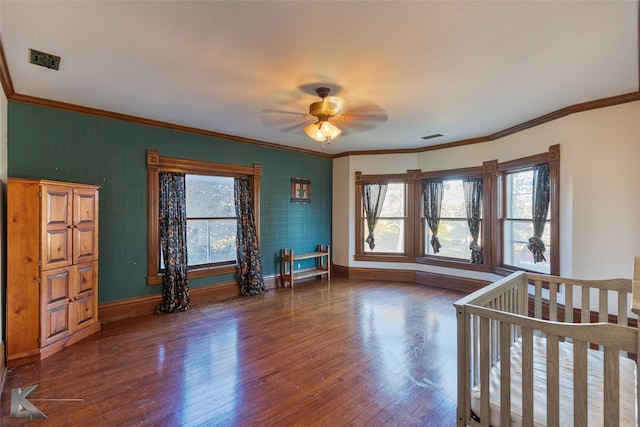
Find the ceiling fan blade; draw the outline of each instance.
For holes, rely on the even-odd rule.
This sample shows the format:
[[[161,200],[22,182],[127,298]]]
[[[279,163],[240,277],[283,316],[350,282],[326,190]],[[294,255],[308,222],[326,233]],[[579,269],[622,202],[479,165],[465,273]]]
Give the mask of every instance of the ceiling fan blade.
[[[277,114],[292,115],[303,116],[304,114],[299,111],[280,110],[280,109],[265,108],[262,111],[263,114]]]
[[[298,111],[283,110],[279,109],[266,108],[262,110],[260,117],[260,121],[265,125],[269,127],[279,128],[288,127],[295,125],[303,124],[305,121],[305,114],[303,114]]]
[[[356,121],[386,122],[388,120],[388,116],[385,110],[373,103],[366,102],[348,108],[342,115],[344,116],[344,120],[349,122]]]
[[[296,131],[305,127],[306,125],[306,123],[302,121],[299,122],[288,127],[279,130],[282,132],[289,132]]]
[[[337,125],[340,129],[344,131],[345,135],[353,133],[369,131],[377,127],[379,125],[374,122],[362,122],[353,121],[349,122],[343,122]]]
[[[385,114],[371,114],[349,113],[345,113],[343,121],[350,123],[353,122],[375,122],[380,123],[388,121],[388,116]]]

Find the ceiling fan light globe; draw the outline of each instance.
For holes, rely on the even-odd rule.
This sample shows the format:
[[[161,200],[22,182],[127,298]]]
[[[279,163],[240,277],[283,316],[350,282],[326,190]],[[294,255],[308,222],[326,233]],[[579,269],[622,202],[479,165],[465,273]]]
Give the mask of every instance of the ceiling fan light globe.
[[[323,135],[327,137],[329,137],[331,134],[333,130],[334,126],[330,125],[332,124],[327,121],[325,121],[320,124],[320,129]]]
[[[327,121],[319,121],[308,125],[305,129],[305,133],[311,138],[319,142],[325,142],[330,141],[341,134],[341,130],[331,123]]]
[[[320,129],[325,139],[330,140],[338,136],[341,132],[341,130],[331,123],[327,121],[323,121],[320,126]]]
[[[305,127],[305,133],[311,138],[319,142],[323,142],[326,138],[322,133],[318,122],[315,122]]]
[[[342,131],[340,129],[333,125],[331,125],[332,127],[332,131],[329,137],[328,137],[330,140],[333,139],[341,134]]]

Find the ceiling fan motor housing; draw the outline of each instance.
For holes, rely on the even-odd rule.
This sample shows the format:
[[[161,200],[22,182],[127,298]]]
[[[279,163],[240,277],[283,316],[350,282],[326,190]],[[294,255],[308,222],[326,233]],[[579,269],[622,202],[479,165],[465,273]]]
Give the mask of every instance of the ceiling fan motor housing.
[[[315,102],[310,105],[309,110],[309,114],[318,118],[325,117],[330,117],[336,114],[337,106],[336,104],[323,99],[322,101]]]
[[[326,87],[319,87],[315,89],[317,94],[321,99],[321,101],[315,102],[310,105],[309,110],[309,114],[321,120],[326,120],[336,114],[339,107],[336,103],[328,101],[326,98],[330,93],[330,88]]]

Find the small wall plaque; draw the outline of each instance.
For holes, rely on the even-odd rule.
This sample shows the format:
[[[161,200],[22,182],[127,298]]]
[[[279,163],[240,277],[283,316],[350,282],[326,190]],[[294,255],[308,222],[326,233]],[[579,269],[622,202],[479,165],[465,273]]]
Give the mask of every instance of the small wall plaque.
[[[311,203],[311,181],[306,179],[291,178],[291,203]]]

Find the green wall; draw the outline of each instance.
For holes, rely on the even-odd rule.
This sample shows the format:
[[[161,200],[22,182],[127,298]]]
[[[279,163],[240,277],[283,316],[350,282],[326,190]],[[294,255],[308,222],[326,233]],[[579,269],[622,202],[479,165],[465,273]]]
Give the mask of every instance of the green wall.
[[[8,102],[8,177],[37,178],[100,185],[99,303],[159,293],[162,287],[146,285],[147,233],[147,191],[146,150],[158,150],[161,156],[190,159],[247,166],[257,163],[262,164],[261,199],[261,252],[264,274],[268,276],[278,273],[281,248],[291,248],[298,253],[313,251],[317,244],[331,244],[331,194],[332,162],[330,158],[275,149],[223,139],[15,102]],[[294,204],[290,202],[290,181],[292,177],[310,179],[312,184],[312,200],[310,204]],[[189,281],[191,288],[234,280],[234,274]]]

